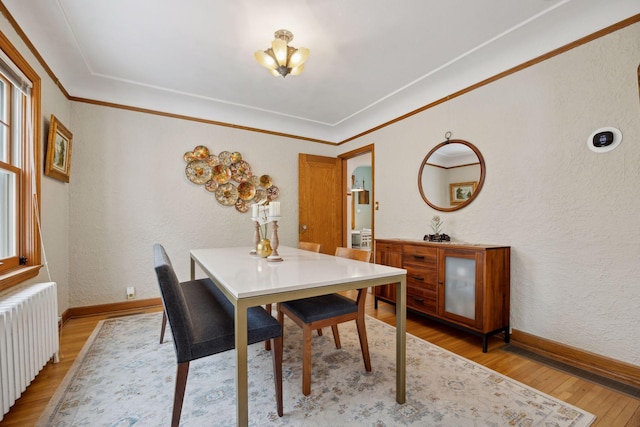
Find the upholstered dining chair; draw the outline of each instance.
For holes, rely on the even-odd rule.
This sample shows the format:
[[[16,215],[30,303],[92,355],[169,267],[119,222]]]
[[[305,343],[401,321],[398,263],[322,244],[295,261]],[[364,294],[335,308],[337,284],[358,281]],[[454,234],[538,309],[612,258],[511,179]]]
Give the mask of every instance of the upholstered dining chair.
[[[332,328],[336,348],[341,348],[337,324],[355,320],[356,322],[363,359],[366,371],[371,371],[371,366],[366,333],[364,306],[367,292],[366,288],[359,290],[355,300],[339,294],[334,294],[319,296],[284,302],[278,304],[278,319],[283,325],[285,314],[303,329],[303,379],[302,390],[304,395],[309,395],[311,391],[311,365],[312,343],[312,331],[328,326]],[[335,252],[336,256],[354,259],[366,262],[370,261],[371,251],[338,247]]]
[[[165,313],[171,328],[177,360],[177,369],[171,427],[177,427],[180,420],[190,362],[197,359],[230,350],[235,349],[234,316],[234,308],[232,304],[209,278],[179,283],[164,247],[156,243],[153,248],[155,268]],[[273,349],[272,353],[277,411],[279,416],[283,416],[282,377],[282,360],[283,354],[282,325],[261,307],[251,307],[248,312],[248,344],[271,340]]]
[[[304,250],[319,253],[321,249],[321,244],[313,242],[302,242],[302,241],[298,243],[298,248]],[[265,304],[265,308],[269,314],[272,312],[272,304]],[[265,350],[270,350],[270,341],[265,341]],[[322,330],[318,329],[318,334],[322,336]],[[163,326],[164,329],[164,323]]]
[[[302,241],[298,243],[298,248],[301,249],[313,252],[319,253],[321,249],[321,245],[320,243],[310,242],[302,242]],[[317,331],[318,335],[322,336],[322,330],[320,327]]]

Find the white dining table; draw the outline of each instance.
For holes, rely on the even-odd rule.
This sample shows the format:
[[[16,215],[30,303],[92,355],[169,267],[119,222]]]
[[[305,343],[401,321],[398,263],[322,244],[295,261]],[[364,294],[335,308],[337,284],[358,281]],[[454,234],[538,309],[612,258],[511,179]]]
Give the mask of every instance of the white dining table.
[[[251,247],[231,247],[194,249],[190,251],[191,265],[191,278],[195,280],[198,268],[211,279],[235,306],[236,390],[237,426],[248,426],[248,378],[247,355],[247,309],[250,307],[314,296],[393,283],[397,283],[396,324],[396,401],[401,404],[405,402],[406,364],[406,270],[282,246],[278,248],[283,261],[270,263],[267,259],[249,255]]]

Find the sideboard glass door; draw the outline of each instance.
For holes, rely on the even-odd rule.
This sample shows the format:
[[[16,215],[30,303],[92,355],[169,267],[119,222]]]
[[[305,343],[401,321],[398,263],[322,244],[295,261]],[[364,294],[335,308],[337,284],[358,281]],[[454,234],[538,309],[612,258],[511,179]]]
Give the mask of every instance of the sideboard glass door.
[[[475,320],[475,303],[476,299],[475,290],[475,272],[476,268],[474,259],[470,259],[451,257],[447,257],[445,263],[446,267],[445,278],[445,311]]]
[[[474,326],[477,326],[481,320],[478,305],[478,279],[477,275],[478,263],[474,254],[466,254],[459,251],[450,251],[446,249],[442,251],[441,266],[441,277],[440,281],[442,293],[441,307],[442,311],[441,316],[445,317]]]

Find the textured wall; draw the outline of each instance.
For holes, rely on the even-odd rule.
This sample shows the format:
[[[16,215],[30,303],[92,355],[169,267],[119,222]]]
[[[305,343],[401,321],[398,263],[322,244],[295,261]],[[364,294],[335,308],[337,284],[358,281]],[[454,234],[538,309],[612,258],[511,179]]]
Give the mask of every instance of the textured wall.
[[[640,327],[640,239],[638,185],[640,181],[640,108],[637,71],[640,61],[640,23],[627,28],[507,77],[341,147],[345,152],[363,144],[375,144],[376,199],[381,203],[375,217],[376,237],[421,238],[429,229],[429,220],[436,212],[423,202],[418,192],[416,180],[421,160],[430,149],[444,139],[445,131],[452,131],[453,137],[470,141],[480,149],[486,161],[487,175],[483,190],[473,203],[460,211],[440,214],[445,223],[445,232],[456,240],[510,245],[512,249],[511,320],[513,328],[640,366]],[[623,143],[608,154],[596,154],[587,149],[586,140],[594,130],[605,126],[615,126],[623,132]]]
[[[70,212],[70,306],[75,307],[122,301],[126,299],[126,287],[135,285],[138,299],[155,298],[159,295],[152,262],[152,244],[164,244],[181,280],[189,279],[189,249],[214,246],[248,246],[252,244],[254,231],[249,212],[242,214],[233,208],[218,204],[213,194],[186,179],[183,154],[198,145],[205,145],[216,154],[222,151],[239,151],[257,174],[270,174],[279,188],[282,214],[279,231],[280,242],[284,245],[297,245],[298,167],[298,152],[326,155],[335,155],[334,146],[305,142],[246,131],[74,102],[72,108],[74,136],[73,170],[76,177],[71,183]]]

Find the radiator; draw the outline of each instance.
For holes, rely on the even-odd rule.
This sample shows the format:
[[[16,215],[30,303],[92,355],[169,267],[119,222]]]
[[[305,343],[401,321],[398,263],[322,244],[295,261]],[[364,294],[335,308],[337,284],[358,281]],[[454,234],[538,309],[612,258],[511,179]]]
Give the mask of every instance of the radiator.
[[[58,362],[59,341],[58,326],[57,287],[55,282],[37,284],[0,294],[0,421],[31,382],[53,356],[54,363]]]

